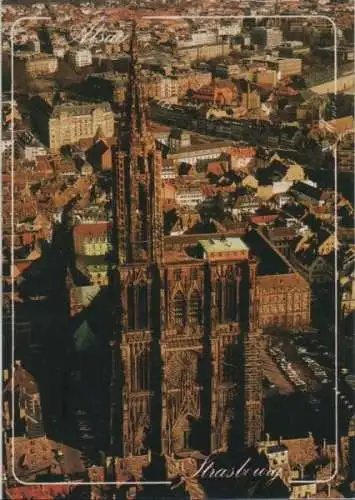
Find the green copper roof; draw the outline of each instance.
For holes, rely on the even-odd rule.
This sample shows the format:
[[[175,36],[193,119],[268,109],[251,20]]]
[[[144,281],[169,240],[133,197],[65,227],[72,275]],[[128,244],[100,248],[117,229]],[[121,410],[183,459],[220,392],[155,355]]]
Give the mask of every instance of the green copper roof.
[[[74,341],[76,350],[80,352],[85,350],[90,347],[94,344],[96,339],[94,334],[91,329],[86,319],[79,327],[76,331],[74,335]]]
[[[222,252],[243,251],[247,251],[249,250],[245,243],[241,239],[237,237],[228,237],[230,238],[219,239],[199,240],[199,242],[207,254],[213,252]]]

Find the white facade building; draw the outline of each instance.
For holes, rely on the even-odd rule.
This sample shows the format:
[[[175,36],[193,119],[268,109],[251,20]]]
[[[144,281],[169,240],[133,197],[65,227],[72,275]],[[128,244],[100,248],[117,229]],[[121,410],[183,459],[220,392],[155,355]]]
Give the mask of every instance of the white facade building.
[[[77,50],[73,50],[69,52],[69,60],[72,65],[76,67],[81,67],[90,66],[92,63],[92,54],[90,50],[88,49],[81,49]]]
[[[192,47],[202,45],[206,45],[215,44],[217,41],[217,36],[215,32],[211,31],[204,31],[200,30],[191,34],[191,38],[187,40],[178,40],[177,44],[178,48],[188,47]]]
[[[283,37],[282,32],[280,29],[276,28],[267,28],[266,31],[266,46],[270,48],[274,48],[278,46],[282,41]]]
[[[163,161],[162,170],[162,179],[165,180],[171,180],[176,178],[177,174],[175,165],[171,162],[167,161]]]
[[[84,238],[82,243],[83,253],[85,255],[91,256],[98,255],[106,255],[111,249],[111,243],[108,235],[98,235],[93,237]]]
[[[55,46],[57,47],[53,47],[53,55],[56,57],[60,59],[63,59],[65,55],[66,51],[66,48],[63,46]]]
[[[12,150],[12,143],[11,134],[6,132],[2,134],[2,138],[0,143],[1,145],[1,157],[6,160],[11,158]]]
[[[177,188],[176,196],[175,198],[177,203],[182,206],[187,206],[194,207],[198,204],[204,201],[205,198],[201,191],[200,186],[182,186]]]
[[[218,29],[218,35],[221,36],[232,36],[239,35],[241,32],[241,23],[237,22],[239,23],[233,23],[229,25],[223,26],[219,26]]]
[[[41,51],[41,47],[40,42],[38,38],[35,38],[31,40],[28,45],[29,46],[29,50],[33,52],[39,53]]]
[[[160,83],[161,87],[160,94],[163,99],[178,95],[178,88],[179,88],[177,80],[169,77],[165,77],[161,79]]]
[[[48,152],[46,147],[29,131],[23,131],[18,133],[15,142],[15,149],[16,155],[20,158],[30,161],[36,161],[37,156],[45,156]]]

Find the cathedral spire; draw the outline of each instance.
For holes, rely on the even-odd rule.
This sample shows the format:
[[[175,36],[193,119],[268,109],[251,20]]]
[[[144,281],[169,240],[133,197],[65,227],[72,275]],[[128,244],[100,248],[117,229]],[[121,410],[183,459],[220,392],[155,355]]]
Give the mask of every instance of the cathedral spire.
[[[139,76],[138,59],[137,25],[135,20],[132,24],[132,30],[129,53],[130,57],[128,82],[127,103],[128,133],[128,145],[129,151],[133,154],[136,149],[146,143],[147,143],[148,134],[145,114],[145,109],[143,91]]]
[[[137,24],[136,21],[132,21],[132,29],[130,45],[130,51],[131,63],[135,64],[137,63],[138,53],[137,31],[136,33]]]

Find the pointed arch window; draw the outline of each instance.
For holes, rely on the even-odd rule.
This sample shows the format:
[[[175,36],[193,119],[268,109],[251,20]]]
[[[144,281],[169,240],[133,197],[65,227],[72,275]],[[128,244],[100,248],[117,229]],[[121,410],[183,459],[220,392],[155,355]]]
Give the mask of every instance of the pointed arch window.
[[[188,449],[190,448],[191,434],[191,430],[189,429],[183,431],[183,449]]]
[[[235,321],[236,315],[236,285],[235,281],[231,279],[227,281],[226,286],[226,306],[225,310],[226,314],[226,320],[229,321]]]
[[[186,300],[182,292],[178,291],[175,296],[174,299],[174,322],[176,325],[185,326],[186,322]]]
[[[131,283],[127,288],[127,305],[128,325],[128,329],[130,330],[134,330],[135,328],[135,289],[134,287]]]
[[[201,297],[198,291],[194,290],[191,294],[189,304],[189,322],[193,324],[201,324],[202,314],[202,304]]]
[[[135,362],[136,373],[135,374],[135,387],[136,391],[144,391],[149,389],[150,381],[149,358],[149,353],[146,349],[137,354]]]
[[[144,174],[146,170],[146,166],[145,159],[143,156],[139,156],[137,160],[138,171],[140,174]]]
[[[237,315],[237,288],[236,281],[232,278],[230,278],[225,281],[219,280],[216,283],[216,304],[217,322],[220,323],[236,321]]]
[[[138,307],[137,312],[137,329],[144,329],[148,328],[148,287],[146,283],[140,283],[137,288]]]
[[[237,360],[236,347],[233,345],[227,345],[224,350],[223,356],[221,361],[223,369],[222,370],[222,380],[225,382],[231,382],[235,380],[236,375],[236,371],[237,365],[236,367]]]
[[[224,318],[223,317],[223,285],[222,283],[219,279],[216,284],[216,301],[217,321],[218,323],[222,323]]]

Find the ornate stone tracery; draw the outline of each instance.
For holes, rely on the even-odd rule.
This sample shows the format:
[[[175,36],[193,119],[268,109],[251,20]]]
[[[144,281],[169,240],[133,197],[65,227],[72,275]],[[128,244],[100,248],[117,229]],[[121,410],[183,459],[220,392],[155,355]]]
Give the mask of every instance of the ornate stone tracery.
[[[131,57],[127,95],[127,129],[113,151],[116,254],[118,283],[117,300],[116,336],[121,356],[122,378],[122,404],[116,420],[122,422],[121,427],[111,427],[111,435],[120,434],[122,456],[139,455],[147,451],[148,439],[156,427],[161,429],[160,441],[163,453],[201,449],[206,452],[226,445],[233,414],[231,393],[238,393],[239,387],[235,369],[224,370],[224,361],[234,364],[234,347],[240,334],[241,296],[250,293],[250,303],[245,315],[252,330],[256,328],[254,299],[256,270],[253,266],[248,276],[248,262],[230,261],[207,262],[196,259],[170,263],[163,253],[162,181],[161,177],[162,159],[160,151],[156,150],[155,141],[147,126],[137,70],[137,41],[133,33],[130,51]],[[241,423],[247,427],[249,441],[261,434],[261,428],[256,359],[250,365],[248,398],[257,411],[254,420],[250,411]],[[252,335],[247,347],[254,355],[259,346]],[[197,443],[201,421],[205,427],[204,443]],[[156,418],[161,419],[161,426],[156,422]]]

